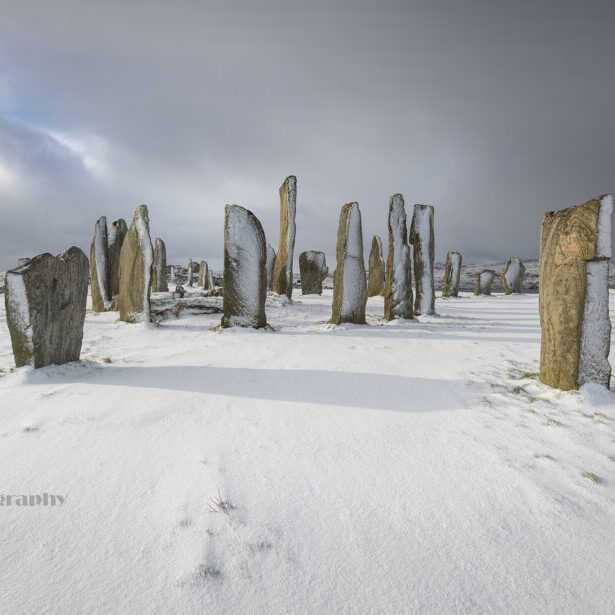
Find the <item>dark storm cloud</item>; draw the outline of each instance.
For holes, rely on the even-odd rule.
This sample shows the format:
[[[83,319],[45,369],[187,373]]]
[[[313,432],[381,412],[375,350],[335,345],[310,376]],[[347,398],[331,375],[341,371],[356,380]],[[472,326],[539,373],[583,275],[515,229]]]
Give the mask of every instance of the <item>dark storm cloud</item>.
[[[62,249],[73,242],[86,248],[97,216],[130,218],[139,201],[149,204],[153,234],[166,238],[170,261],[205,258],[221,262],[223,204],[236,202],[252,209],[262,220],[269,242],[277,248],[278,205],[277,188],[289,172],[298,175],[297,251],[323,248],[332,263],[339,211],[343,202],[360,201],[366,247],[376,232],[385,238],[389,194],[403,192],[409,214],[415,201],[435,204],[437,258],[442,259],[450,248],[461,250],[466,261],[503,259],[513,254],[536,258],[541,214],[615,189],[614,54],[612,36],[615,7],[612,2],[288,2],[230,3],[180,2],[3,2],[0,24],[0,268],[10,266],[19,255]]]

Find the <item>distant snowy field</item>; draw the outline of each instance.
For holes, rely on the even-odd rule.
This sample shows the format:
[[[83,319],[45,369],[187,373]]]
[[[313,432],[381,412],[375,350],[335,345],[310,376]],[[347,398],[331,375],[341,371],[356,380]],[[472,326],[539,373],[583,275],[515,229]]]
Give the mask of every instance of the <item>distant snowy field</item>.
[[[540,334],[536,294],[437,300],[439,315],[416,322],[381,323],[381,297],[368,300],[368,326],[328,327],[332,294],[303,297],[296,291],[292,305],[269,297],[266,315],[276,331],[214,330],[221,316],[183,314],[154,328],[116,322],[117,313],[87,314],[81,363],[15,371],[3,306],[0,317],[0,458],[2,494],[68,494],[63,507],[0,507],[0,610],[4,613],[277,613],[615,613],[615,401],[612,393],[593,386],[579,392],[559,392],[537,382]]]

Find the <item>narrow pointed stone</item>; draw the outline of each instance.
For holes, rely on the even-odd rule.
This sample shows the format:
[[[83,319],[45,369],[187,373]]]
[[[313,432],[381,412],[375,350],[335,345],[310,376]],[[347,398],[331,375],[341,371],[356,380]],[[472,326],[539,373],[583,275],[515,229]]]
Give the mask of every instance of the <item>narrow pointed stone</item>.
[[[205,288],[207,277],[208,270],[208,266],[206,261],[202,260],[199,267],[198,286],[204,288]]]
[[[187,286],[193,286],[195,273],[194,272],[195,268],[195,264],[193,263],[192,259],[189,259],[187,267],[187,283],[186,281]]]
[[[384,295],[385,283],[385,265],[383,257],[381,238],[376,235],[373,238],[369,258],[368,297],[375,296]]]
[[[502,285],[506,294],[521,293],[525,271],[525,266],[518,257],[511,257],[508,260],[501,274]]]
[[[95,224],[94,235],[91,243],[90,252],[90,270],[91,290],[92,310],[95,312],[102,312],[107,310],[111,307],[110,278],[110,264],[108,242],[108,234],[106,216],[101,216]]]
[[[291,175],[285,179],[279,190],[280,198],[280,236],[277,256],[275,262],[273,280],[273,290],[280,295],[285,294],[290,299],[292,295],[293,283],[293,256],[296,227],[295,222],[297,182],[296,177]]]
[[[120,254],[119,283],[120,287],[118,301],[120,320],[127,322],[143,321],[149,323],[150,297],[152,280],[153,250],[150,236],[148,211],[146,205],[139,205],[136,209],[131,225],[125,237]]]
[[[342,206],[339,222],[336,252],[337,265],[334,274],[334,290],[331,322],[335,324],[348,323],[365,324],[365,311],[367,299],[367,283],[364,262],[361,215],[358,203],[354,202]]]
[[[540,380],[547,385],[565,390],[575,389],[586,383],[595,383],[609,388],[611,369],[609,361],[611,326],[609,313],[608,269],[611,256],[611,219],[613,204],[613,195],[604,195],[588,201],[582,205],[545,213],[542,223],[539,262],[539,310],[542,331],[540,365]]]
[[[259,220],[251,211],[237,205],[227,205],[225,209],[224,273],[223,290],[223,315],[221,323],[222,328],[235,326],[261,328],[267,325],[265,310],[265,304],[267,292],[266,269],[266,245],[265,236]]]
[[[152,292],[168,292],[166,255],[166,247],[164,241],[160,238],[156,238],[154,245],[154,264],[152,272]]]
[[[447,259],[445,268],[442,297],[457,297],[459,292],[462,259],[462,255],[456,251],[450,251],[447,255]]]
[[[9,329],[16,366],[30,365],[36,368],[79,360],[83,334],[83,327],[86,311],[89,269],[87,256],[78,248],[74,246],[57,256],[47,253],[36,256],[21,267],[8,271],[6,275],[5,300],[7,323]]]
[[[490,269],[484,269],[477,274],[475,286],[474,295],[491,295],[491,290],[495,275],[495,271]]]
[[[386,320],[392,320],[396,318],[413,319],[413,302],[411,266],[404,201],[401,193],[390,196],[388,224],[389,238],[389,249],[386,268],[386,282],[384,296],[384,316]]]
[[[119,294],[119,267],[121,250],[125,236],[128,230],[127,225],[124,219],[119,219],[113,222],[108,232],[109,268],[109,285],[110,295],[112,299]]]
[[[435,314],[434,254],[434,210],[433,206],[421,204],[415,204],[410,234],[410,240],[413,246],[414,273],[416,290],[414,314],[423,315]]]

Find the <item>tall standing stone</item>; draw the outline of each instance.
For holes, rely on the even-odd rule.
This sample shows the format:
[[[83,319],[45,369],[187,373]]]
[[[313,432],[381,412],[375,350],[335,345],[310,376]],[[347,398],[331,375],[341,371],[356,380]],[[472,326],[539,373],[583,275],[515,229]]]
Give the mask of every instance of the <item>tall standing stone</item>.
[[[276,257],[276,253],[273,247],[269,244],[267,244],[266,275],[267,273],[267,286],[268,290],[273,290],[273,282],[274,272]]]
[[[207,281],[208,266],[206,261],[202,260],[200,264],[199,271],[198,282],[198,286],[205,288]]]
[[[443,286],[442,297],[457,297],[459,292],[460,280],[461,273],[462,257],[460,253],[456,251],[450,251],[447,255],[447,259],[445,268]]]
[[[586,383],[597,383],[609,388],[611,368],[608,360],[611,328],[609,315],[608,266],[611,255],[611,219],[613,200],[612,195],[604,195],[590,200],[582,205],[545,213],[542,223],[539,262],[539,308],[542,331],[540,369],[540,380],[547,385],[566,390],[575,389]]]
[[[194,276],[195,264],[194,264],[192,259],[189,259],[187,267],[187,280],[186,282],[187,286],[193,286],[194,280]]]
[[[335,324],[347,323],[366,324],[365,311],[367,299],[367,288],[366,273],[364,264],[362,230],[361,215],[358,203],[354,202],[343,206],[340,215],[336,251],[337,264],[334,273],[334,285],[332,315],[331,322]]]
[[[152,271],[152,292],[168,292],[166,255],[166,247],[164,241],[160,238],[156,238],[154,245],[154,263]]]
[[[492,284],[494,280],[495,275],[495,271],[490,269],[484,269],[477,274],[475,286],[474,295],[491,295],[491,290]]]
[[[380,237],[376,235],[373,238],[369,258],[368,296],[384,295],[385,279],[385,265],[383,257],[382,246]]]
[[[57,256],[46,253],[35,257],[22,266],[7,272],[6,277],[5,299],[7,323],[9,329],[16,366],[30,365],[36,368],[79,360],[83,334],[83,327],[86,310],[89,270],[87,256],[78,248],[74,246]]]
[[[285,294],[290,299],[292,295],[293,283],[293,256],[296,227],[295,222],[297,182],[296,177],[291,175],[285,179],[279,190],[280,198],[280,234],[279,245],[274,267],[273,284],[273,290],[280,295]]]
[[[128,229],[124,219],[118,219],[112,223],[108,233],[109,267],[109,286],[111,299],[119,294],[119,270],[120,254],[124,239]]]
[[[326,265],[325,253],[317,251],[305,251],[300,254],[299,259],[302,295],[315,294],[322,295],[322,283],[329,271]]]
[[[525,266],[518,257],[511,257],[508,260],[501,274],[502,285],[506,295],[514,293],[521,293],[525,271]]]
[[[396,318],[413,319],[413,302],[411,266],[404,201],[401,193],[390,196],[388,221],[389,247],[386,269],[386,282],[384,296],[384,316],[386,320],[392,320]]]
[[[102,312],[110,309],[112,296],[110,290],[110,267],[108,241],[108,233],[106,217],[102,216],[95,224],[94,235],[91,243],[90,254],[90,272],[91,288],[92,310],[95,312]]]
[[[127,322],[134,322],[139,320],[149,322],[151,284],[152,280],[153,252],[149,230],[149,221],[147,205],[139,205],[136,209],[132,223],[125,237],[122,247],[120,257],[119,277],[120,289],[118,300],[120,320]]]
[[[251,211],[237,205],[227,205],[225,209],[224,250],[223,308],[222,327],[240,326],[245,327],[261,328],[266,326],[265,304],[267,292],[266,267],[266,245],[265,236],[259,220]]]
[[[415,204],[410,234],[410,240],[413,246],[414,270],[416,290],[415,309],[416,314],[430,315],[435,313],[434,253],[434,210],[433,206],[421,204]]]

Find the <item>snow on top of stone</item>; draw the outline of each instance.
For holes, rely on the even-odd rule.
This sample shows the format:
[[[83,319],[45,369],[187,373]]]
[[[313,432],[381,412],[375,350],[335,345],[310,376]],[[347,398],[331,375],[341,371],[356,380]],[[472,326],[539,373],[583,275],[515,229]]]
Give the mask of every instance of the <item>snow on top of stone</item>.
[[[153,250],[149,230],[149,219],[147,206],[143,204],[136,208],[132,223],[136,231],[143,255],[144,263],[144,293],[143,306],[144,322],[147,327],[150,324],[148,315],[150,311],[149,298],[149,292],[151,281],[151,274],[153,263]]]
[[[7,310],[11,315],[14,320],[18,330],[25,333],[27,346],[32,350],[31,355],[27,362],[28,365],[33,365],[33,329],[30,320],[29,306],[26,289],[22,274],[28,266],[28,263],[20,268],[6,272],[6,296]]]
[[[612,254],[611,247],[611,219],[613,207],[613,195],[607,194],[602,197],[598,219],[598,233],[596,254],[596,258],[611,258]]]

